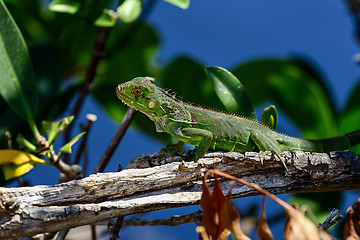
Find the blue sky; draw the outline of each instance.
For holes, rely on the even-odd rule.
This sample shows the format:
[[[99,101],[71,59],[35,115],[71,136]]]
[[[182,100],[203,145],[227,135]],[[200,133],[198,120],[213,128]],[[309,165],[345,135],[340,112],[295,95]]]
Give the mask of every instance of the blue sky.
[[[359,68],[353,61],[353,55],[358,52],[358,46],[353,36],[354,28],[352,20],[344,1],[333,0],[305,1],[291,1],[283,0],[271,1],[259,0],[249,1],[227,0],[222,1],[214,0],[192,1],[189,9],[185,11],[164,2],[160,2],[152,13],[150,20],[161,35],[163,44],[159,52],[159,60],[165,62],[180,54],[189,54],[208,66],[215,65],[230,68],[251,59],[270,56],[285,57],[295,54],[301,54],[313,60],[327,78],[328,85],[333,91],[340,108],[344,102],[345,98],[358,78]]]
[[[158,61],[164,64],[179,55],[190,55],[207,66],[221,66],[228,68],[255,58],[268,57],[287,57],[295,54],[310,58],[319,68],[322,73],[326,78],[326,83],[333,93],[338,108],[342,107],[351,89],[358,80],[359,66],[353,61],[353,57],[358,51],[358,46],[354,38],[354,26],[344,1],[335,0],[299,1],[277,0],[272,1],[262,0],[243,1],[235,0],[210,0],[202,1],[192,1],[188,10],[183,10],[162,1],[158,3],[151,15],[149,21],[160,35],[162,44],[158,54]],[[91,98],[88,98],[79,119],[85,119],[85,113],[93,113],[97,115],[98,119],[90,133],[89,142],[90,169],[94,169],[117,127]],[[115,171],[119,162],[125,167],[129,160],[141,154],[158,151],[164,145],[155,141],[136,130],[132,129],[125,136],[106,171]],[[197,239],[194,223],[179,227],[165,227],[157,228],[131,227],[123,229],[121,233],[121,239]],[[48,180],[56,171],[42,166],[31,172],[27,177],[38,176],[35,184],[49,184]],[[172,209],[157,213],[147,214],[146,218],[169,217],[175,214],[182,214],[194,211],[200,208],[196,206],[191,208]],[[246,198],[241,201],[235,201],[240,209],[245,209],[251,201],[261,203],[261,198]],[[277,226],[277,239],[282,238],[282,226]],[[270,205],[273,213],[280,210],[276,206]]]

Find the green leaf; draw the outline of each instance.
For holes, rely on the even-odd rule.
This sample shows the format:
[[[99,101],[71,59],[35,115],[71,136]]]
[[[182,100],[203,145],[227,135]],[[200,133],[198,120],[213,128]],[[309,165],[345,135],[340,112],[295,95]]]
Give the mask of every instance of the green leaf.
[[[187,9],[189,7],[190,1],[191,0],[163,0],[166,1],[174,5],[183,9]]]
[[[232,73],[225,69],[220,67],[206,67],[205,71],[208,77],[211,81],[217,95],[228,111],[234,113],[256,120],[257,118],[252,104],[248,95],[247,94],[245,89],[241,83]]]
[[[141,12],[142,8],[142,1],[140,0],[126,0],[117,8],[117,12],[119,17],[123,22],[128,23],[135,21],[139,16]]]
[[[99,27],[113,27],[116,23],[116,21],[112,13],[107,9],[103,9],[103,11],[100,15],[94,22],[95,25]]]
[[[40,164],[49,165],[49,163],[31,154],[16,150],[12,150],[9,149],[5,150],[0,150],[0,166],[6,180],[24,175],[25,174],[31,170],[36,164]]]
[[[26,120],[29,121],[35,117],[38,105],[38,99],[34,76],[27,48],[23,38],[19,30],[5,6],[2,0],[0,2],[0,26],[7,26],[0,28],[0,94],[10,107],[19,115]]]
[[[35,145],[34,145],[29,141],[21,134],[18,134],[17,139],[16,139],[19,144],[20,149],[21,148],[25,148],[24,147],[33,152],[35,152],[37,149]]]
[[[159,80],[160,83],[156,83],[161,87],[170,89],[177,94],[186,101],[196,104],[215,109],[226,110],[219,100],[216,95],[213,87],[210,81],[208,80],[204,71],[204,66],[200,63],[188,57],[184,56],[181,56],[176,58],[166,66]]]
[[[74,116],[69,116],[57,121],[43,121],[42,124],[42,128],[47,135],[48,137],[48,141],[49,145],[53,145],[51,144],[56,140],[60,133],[64,131],[71,123],[74,119]]]
[[[262,113],[262,117],[261,122],[262,123],[267,126],[274,130],[276,127],[278,119],[278,115],[276,107],[274,105],[270,105],[270,106],[264,109]]]
[[[314,139],[332,137],[338,135],[338,127],[336,123],[336,115],[328,91],[324,86],[323,81],[320,77],[316,77],[308,71],[310,64],[304,64],[308,68],[304,68],[299,62],[301,60],[285,59],[260,59],[245,63],[233,70],[232,73],[239,78],[246,89],[251,100],[254,105],[258,105],[266,103],[270,103],[275,105],[283,111],[300,129],[306,138]],[[317,72],[313,66],[312,72]]]
[[[315,216],[324,215],[325,212],[327,216],[333,208],[340,208],[343,200],[343,196],[342,192],[338,191],[337,192],[333,191],[335,192],[325,192],[303,193],[298,193],[293,196],[289,201],[290,204],[308,205],[312,210],[314,212]],[[323,222],[320,219],[319,220],[319,222]]]
[[[61,146],[60,152],[64,153],[71,154],[72,150],[71,148],[86,132],[83,132],[81,133],[76,136],[69,142],[62,147]]]
[[[77,0],[53,0],[49,5],[49,9],[54,12],[59,12],[64,13],[73,14],[77,13],[81,5],[79,1]]]

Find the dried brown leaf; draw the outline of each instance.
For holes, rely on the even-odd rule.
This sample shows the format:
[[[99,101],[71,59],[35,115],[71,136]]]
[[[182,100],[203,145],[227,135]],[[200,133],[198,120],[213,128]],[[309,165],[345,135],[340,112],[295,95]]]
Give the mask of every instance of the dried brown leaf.
[[[202,196],[200,202],[201,208],[203,209],[202,228],[198,227],[199,238],[203,240],[209,239],[216,240],[226,240],[232,232],[234,239],[245,240],[250,240],[242,231],[240,227],[239,215],[236,209],[229,198],[224,195],[219,182],[216,175],[213,186],[213,193],[211,193],[206,181],[207,173],[203,180],[203,191]]]
[[[199,239],[202,240],[210,240],[210,239],[206,231],[206,228],[203,226],[198,226],[196,229],[196,230],[199,235]]]
[[[261,213],[257,224],[257,235],[260,240],[273,240],[274,238],[268,224],[265,214],[265,195],[263,198]]]
[[[203,210],[202,224],[205,228],[208,235],[210,237],[215,240],[217,235],[218,229],[219,220],[218,209],[217,204],[206,182],[206,178],[204,176],[202,187],[202,196],[200,200],[200,205]]]
[[[345,226],[343,239],[346,240],[359,240],[360,238],[360,237],[356,231],[356,228],[354,222],[355,221],[357,225],[359,224],[358,221],[360,220],[355,217],[356,213],[355,212],[351,207],[348,212],[348,218],[346,223]]]
[[[240,226],[240,217],[238,212],[235,207],[232,203],[230,197],[227,197],[225,201],[220,210],[220,226],[224,227],[224,232],[223,230],[224,236],[227,231],[232,233],[233,238],[237,240],[249,240],[251,239],[247,237],[242,230]],[[225,238],[218,238],[221,239],[227,239]]]
[[[284,237],[285,240],[332,240],[333,238],[328,234],[324,231],[319,229],[308,219],[299,211],[295,208],[294,211],[288,211],[288,218],[285,224]]]

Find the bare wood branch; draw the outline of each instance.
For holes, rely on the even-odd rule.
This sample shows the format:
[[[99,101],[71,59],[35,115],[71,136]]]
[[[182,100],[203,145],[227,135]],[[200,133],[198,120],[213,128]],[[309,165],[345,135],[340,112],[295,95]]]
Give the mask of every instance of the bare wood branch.
[[[123,225],[130,226],[178,226],[182,224],[189,223],[194,223],[198,225],[200,225],[201,220],[202,216],[202,211],[198,210],[198,211],[189,214],[178,216],[180,215],[175,215],[169,218],[165,219],[148,219],[136,218],[128,219],[124,220],[124,221]]]
[[[294,192],[312,192],[360,189],[360,157],[351,152],[315,153],[298,152],[294,153],[284,152],[283,156],[287,159],[288,173],[284,168],[279,160],[270,155],[266,156],[264,164],[261,164],[257,153],[222,153],[214,152],[206,155],[196,163],[192,162],[174,162],[159,166],[140,169],[126,169],[120,172],[94,174],[86,178],[49,186],[42,186],[11,188],[0,188],[0,239],[17,238],[47,232],[51,232],[83,225],[91,224],[120,216],[169,208],[198,204],[201,196],[201,185],[202,173],[208,168],[213,168],[244,179],[260,186],[275,194]],[[132,166],[151,164],[170,160],[159,154],[149,154],[132,161]],[[232,192],[232,197],[242,197],[259,194],[246,186],[236,185]],[[233,182],[222,179],[222,187],[226,193]]]

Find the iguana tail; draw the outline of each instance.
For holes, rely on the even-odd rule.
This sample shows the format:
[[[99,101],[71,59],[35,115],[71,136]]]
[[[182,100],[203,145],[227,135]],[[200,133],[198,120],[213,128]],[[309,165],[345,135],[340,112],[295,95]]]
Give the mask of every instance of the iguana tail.
[[[310,140],[310,142],[320,147],[324,153],[325,152],[336,151],[349,149],[350,148],[355,145],[360,144],[360,130],[358,130],[344,135],[332,138],[317,140]]]

